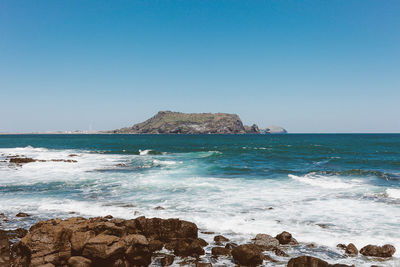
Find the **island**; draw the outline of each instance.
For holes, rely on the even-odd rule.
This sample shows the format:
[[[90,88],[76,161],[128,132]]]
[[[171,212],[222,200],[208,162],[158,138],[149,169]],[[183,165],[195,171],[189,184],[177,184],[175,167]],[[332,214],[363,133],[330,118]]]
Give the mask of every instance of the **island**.
[[[221,113],[185,113],[169,111],[159,111],[156,115],[145,121],[132,126],[111,131],[110,133],[121,134],[244,134],[248,133],[259,134],[260,131],[257,125],[247,126],[243,124],[239,116],[235,114]]]

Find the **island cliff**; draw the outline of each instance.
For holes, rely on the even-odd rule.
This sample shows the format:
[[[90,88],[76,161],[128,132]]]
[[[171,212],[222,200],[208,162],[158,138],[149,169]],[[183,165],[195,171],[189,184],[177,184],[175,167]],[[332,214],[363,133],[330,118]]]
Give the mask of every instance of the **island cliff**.
[[[160,111],[153,117],[141,123],[136,124],[131,127],[123,128],[112,131],[112,133],[123,134],[233,134],[256,133],[260,132],[257,125],[248,126],[244,126],[238,115],[225,113],[184,113],[168,111]]]

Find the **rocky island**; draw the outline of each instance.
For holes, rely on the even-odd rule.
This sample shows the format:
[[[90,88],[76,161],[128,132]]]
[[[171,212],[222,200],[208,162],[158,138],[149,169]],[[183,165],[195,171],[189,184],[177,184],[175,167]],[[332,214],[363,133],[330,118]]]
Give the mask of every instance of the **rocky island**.
[[[123,128],[112,131],[110,133],[123,134],[231,134],[260,133],[259,127],[255,124],[251,126],[244,126],[238,115],[225,113],[186,113],[167,111],[160,111],[153,117],[141,123],[136,124],[131,127]]]

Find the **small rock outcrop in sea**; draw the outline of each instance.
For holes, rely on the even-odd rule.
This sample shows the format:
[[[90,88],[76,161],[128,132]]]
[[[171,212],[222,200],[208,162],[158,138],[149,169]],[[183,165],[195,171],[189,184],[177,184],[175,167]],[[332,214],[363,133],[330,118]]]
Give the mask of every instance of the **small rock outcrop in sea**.
[[[265,129],[261,131],[268,134],[286,134],[287,132],[287,130],[281,127],[277,126],[270,126]]]
[[[117,130],[111,131],[111,133],[124,134],[243,134],[248,132],[255,133],[259,133],[258,125],[253,125],[246,130],[239,116],[235,114],[221,113],[184,113],[168,111],[160,111],[153,117],[141,123],[136,124],[131,127],[123,128]]]
[[[252,134],[256,134],[260,133],[260,131],[259,127],[255,124],[251,125],[253,126],[249,126],[245,125],[244,128],[247,134],[248,133]]]
[[[254,239],[254,244],[263,250],[272,250],[279,246],[279,241],[275,238],[269,235],[265,234],[257,234],[255,238]]]
[[[368,245],[364,247],[360,250],[360,253],[365,256],[384,257],[382,258],[392,257],[396,250],[395,247],[389,244],[385,244],[387,245],[380,246],[372,245]]]

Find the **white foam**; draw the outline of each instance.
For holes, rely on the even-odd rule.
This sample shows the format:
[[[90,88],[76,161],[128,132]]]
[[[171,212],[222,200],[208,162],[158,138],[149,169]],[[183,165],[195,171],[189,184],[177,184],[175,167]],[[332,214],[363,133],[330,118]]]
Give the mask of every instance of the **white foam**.
[[[387,188],[389,189],[386,189],[386,194],[387,192],[388,197],[398,199],[400,199],[400,189],[391,188]]]
[[[337,178],[331,177],[326,177],[318,175],[310,175],[308,174],[304,176],[298,176],[290,174],[288,176],[294,180],[314,186],[316,186],[329,189],[343,189],[350,188],[356,186],[356,184],[354,183],[345,182],[342,180]]]
[[[147,155],[153,150],[148,149],[144,150],[140,150],[139,148],[139,155]]]

